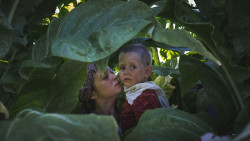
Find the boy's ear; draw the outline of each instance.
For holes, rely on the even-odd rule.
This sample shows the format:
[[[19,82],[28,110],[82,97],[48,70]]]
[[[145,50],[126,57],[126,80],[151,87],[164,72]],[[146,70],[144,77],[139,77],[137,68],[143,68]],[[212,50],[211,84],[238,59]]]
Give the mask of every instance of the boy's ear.
[[[91,99],[96,99],[97,98],[97,94],[93,91],[92,92],[90,100]]]
[[[153,68],[152,65],[150,65],[146,67],[146,71],[145,76],[147,80],[149,77],[152,73]]]

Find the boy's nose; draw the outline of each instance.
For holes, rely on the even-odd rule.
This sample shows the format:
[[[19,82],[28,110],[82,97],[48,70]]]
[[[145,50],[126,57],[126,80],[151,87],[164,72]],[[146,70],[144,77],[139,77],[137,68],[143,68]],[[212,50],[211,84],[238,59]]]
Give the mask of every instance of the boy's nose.
[[[127,75],[128,74],[128,70],[127,67],[124,71],[124,74]]]

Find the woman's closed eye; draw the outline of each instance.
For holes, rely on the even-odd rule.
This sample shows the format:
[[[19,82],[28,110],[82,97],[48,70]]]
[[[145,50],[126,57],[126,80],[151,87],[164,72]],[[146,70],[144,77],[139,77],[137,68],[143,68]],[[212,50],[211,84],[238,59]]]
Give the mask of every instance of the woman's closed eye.
[[[109,71],[106,70],[103,75],[103,80],[104,80],[108,79],[109,75]]]
[[[107,67],[106,72],[107,70],[107,74],[108,73],[114,74],[113,70],[111,68]]]
[[[103,78],[104,80],[108,79],[108,75],[104,74]]]
[[[110,73],[113,74],[115,73],[110,69]]]

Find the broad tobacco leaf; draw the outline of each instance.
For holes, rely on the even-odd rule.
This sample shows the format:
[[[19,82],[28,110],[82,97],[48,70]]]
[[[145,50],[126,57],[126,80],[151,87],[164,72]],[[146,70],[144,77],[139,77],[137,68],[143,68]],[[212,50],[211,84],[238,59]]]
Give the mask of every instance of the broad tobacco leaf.
[[[178,70],[171,67],[167,67],[153,66],[153,71],[151,72],[158,74],[162,76],[166,76],[165,77],[172,73],[180,74],[179,73],[179,71]]]
[[[200,46],[200,48],[198,51],[198,46],[194,47],[198,53],[202,54],[202,55],[211,59],[217,63],[221,63],[221,60],[230,60],[232,56],[232,55],[228,49],[224,47],[224,38],[223,33],[221,33],[220,29],[215,28],[213,24],[203,17],[202,16],[199,12],[195,11],[192,7],[184,2],[179,1],[175,0],[165,0],[164,3],[162,2],[156,6],[160,7],[155,11],[156,16],[162,17],[168,19],[173,20],[173,21],[182,25],[192,32],[193,32],[197,35],[199,39],[204,45]],[[191,46],[187,46],[190,47],[191,49]],[[195,42],[190,42],[193,43]]]
[[[215,15],[221,15],[223,13],[222,10],[225,5],[224,2],[225,4],[225,0],[210,1],[204,0],[194,0],[196,5],[197,5],[198,8],[199,6],[199,10],[201,14],[201,15],[207,18],[212,16]]]
[[[17,140],[21,141],[34,140],[39,140],[43,141],[52,140],[92,140],[115,141],[119,141],[118,130],[117,125],[115,119],[111,116],[106,116],[91,114],[87,115],[59,114],[52,114],[44,113],[39,111],[28,109],[24,109],[26,110],[21,111],[15,119],[10,122],[8,121],[0,121],[0,135],[2,141]]]
[[[170,98],[172,94],[174,89],[176,88],[170,84],[170,82],[171,78],[168,78],[163,76],[159,76],[157,77],[156,77],[154,81],[157,85],[163,89],[168,99]]]
[[[137,124],[135,128],[126,135],[123,140],[126,141],[134,140],[139,141],[164,140],[177,141],[183,140],[188,141],[193,141],[199,139],[199,137],[207,132],[213,132],[213,129],[208,125],[198,118],[186,112],[174,109],[159,108],[157,109],[151,110],[147,110],[142,116]]]
[[[45,1],[37,0],[24,0],[20,1],[10,0],[7,1],[1,1],[0,8],[1,8],[0,17],[0,37],[1,35],[0,42],[1,46],[0,51],[0,58],[4,57],[3,60],[7,60],[9,63],[0,63],[1,68],[0,71],[1,90],[0,99],[5,103],[14,99],[16,95],[13,95],[14,92],[16,94],[21,92],[23,88],[29,79],[31,79],[27,77],[31,76],[35,69],[31,67],[27,67],[24,74],[21,69],[23,69],[21,65],[23,64],[23,60],[30,58],[30,50],[33,40],[29,37],[34,36],[30,34],[30,29],[33,29],[34,25],[34,21],[36,24],[40,24],[38,19],[44,18],[45,13],[41,14],[41,10],[35,9],[39,6],[46,7],[46,14],[49,10],[53,14],[55,10],[56,6],[59,2],[59,0],[43,0]],[[28,45],[27,43],[27,38],[32,40]],[[16,1],[17,6],[16,8],[13,6]],[[39,64],[35,65],[38,66],[42,63],[35,62]],[[11,16],[10,12],[14,12],[12,16]],[[54,9],[47,10],[52,7]],[[33,14],[36,12],[35,16]],[[8,20],[6,19],[8,15]],[[25,31],[23,30],[25,26]],[[57,1],[56,3],[53,1]]]
[[[5,56],[6,54],[10,49],[12,41],[13,35],[13,29],[8,20],[4,14],[4,12],[3,14],[0,8],[0,46],[1,44],[0,51],[0,61],[1,59],[1,58]]]
[[[243,129],[241,133],[236,136],[232,141],[246,141],[250,140],[250,123],[246,124],[246,125],[244,129]]]
[[[12,116],[16,115],[20,111],[26,108],[37,108],[45,110],[48,112],[53,112],[70,113],[76,107],[78,100],[78,91],[82,86],[84,81],[84,77],[86,73],[86,63],[81,62],[77,61],[69,60],[63,62],[54,58],[52,62],[46,61],[46,63],[40,63],[33,61],[29,60],[24,62],[20,70],[20,73],[23,78],[27,80],[20,93],[8,103],[8,107]],[[62,65],[57,65],[60,61]],[[59,62],[55,63],[55,61],[56,60]]]
[[[27,24],[30,17],[32,17],[31,15],[35,13],[35,10],[37,6],[41,1],[37,0],[26,0],[18,1],[11,0],[7,1],[2,1],[0,6],[4,13],[7,18],[8,15],[8,21],[9,27],[11,26],[12,31],[10,35],[10,31],[1,29],[1,35],[3,35],[5,36],[0,38],[6,40],[5,42],[10,42],[8,43],[12,46],[11,49],[11,56],[13,53],[17,53],[19,50],[24,48],[27,44],[27,36],[24,32],[24,28]],[[17,4],[15,8],[14,4]],[[3,22],[5,22],[5,20],[1,20]],[[3,52],[0,50],[1,53],[5,53]],[[2,19],[2,13],[1,15],[1,19]],[[13,36],[12,34],[13,31]],[[1,58],[1,54],[0,56]]]
[[[15,68],[17,68],[21,65],[17,64],[11,64],[13,65],[9,66],[8,71],[5,73],[4,74],[1,79],[2,86],[6,92],[7,91],[13,93],[19,93],[22,89],[22,88],[25,84],[28,81],[26,80],[21,78],[18,73],[18,69]]]
[[[20,93],[20,94],[11,99],[7,106],[9,106],[8,107],[10,114],[10,119],[13,119],[18,113],[24,109],[31,108],[37,109],[41,109],[45,110],[46,106],[46,105],[50,100],[51,98],[49,94],[48,89],[45,88],[47,86],[44,84],[50,84],[50,81],[44,82],[41,81],[40,84],[34,83],[32,80],[33,84],[33,85],[29,83],[24,87],[25,91]],[[37,84],[38,85],[40,86],[38,88]],[[32,89],[30,90],[27,89]],[[45,81],[44,79],[43,81]],[[42,88],[43,86],[44,88]],[[42,75],[43,77],[43,74]]]
[[[250,116],[250,112],[249,114],[250,108],[250,103],[248,103],[248,105],[244,108],[246,109],[242,109],[242,110],[238,115],[238,116],[235,121],[234,126],[235,130],[237,134],[241,132],[249,122]]]
[[[64,17],[53,22],[51,24],[49,28],[45,37],[39,41],[34,49],[33,55],[34,59],[39,59],[45,56],[57,56],[70,59],[75,60],[86,62],[91,62],[99,60],[105,58],[113,53],[125,43],[135,36],[139,32],[143,29],[148,29],[148,26],[155,22],[154,15],[150,8],[142,2],[138,1],[130,1],[126,2],[111,0],[106,1],[89,1],[80,5],[77,7]]]
[[[248,9],[248,8],[250,5],[250,3],[246,1],[240,3],[236,0],[228,0],[228,2],[226,4],[227,10],[226,8],[228,15],[229,13],[229,24],[230,26],[228,30],[230,31],[230,36],[232,36],[232,42],[234,49],[235,53],[241,58],[245,56],[246,55],[249,59],[249,55],[246,54],[249,54],[250,50],[250,39],[249,41],[250,36],[250,32],[249,23],[250,13]]]
[[[99,68],[101,72],[104,73],[107,67],[109,62],[110,56],[107,57],[102,59],[95,62],[97,64],[98,68],[98,70]]]
[[[185,30],[173,29],[165,29],[160,26],[156,26],[154,29],[152,37],[155,41],[169,45],[176,47],[187,47],[191,49],[196,52],[197,52],[203,56],[208,58],[212,60],[218,64],[220,64],[222,63],[218,61],[204,46],[200,41],[196,39],[189,33]]]
[[[49,90],[50,100],[51,101],[47,102],[48,106],[46,107],[46,111],[51,112],[69,113],[74,109],[77,104],[78,100],[78,90],[82,87],[85,77],[87,65],[87,63],[71,60],[67,60],[69,61],[64,62],[58,71],[54,80],[53,80]]]
[[[246,68],[241,66],[237,66],[231,65],[232,66],[227,66],[228,70],[230,74],[231,80],[237,89],[239,94],[239,96],[242,100],[242,103],[245,105],[247,105],[249,101],[250,97],[250,81],[249,83],[250,77],[250,70]]]
[[[51,85],[52,80],[55,78],[56,74],[56,70],[55,68],[61,63],[61,59],[52,58],[54,59],[51,62],[51,58],[46,58],[46,60],[41,61],[27,60],[22,62],[22,64],[16,65],[12,64],[12,66],[3,80],[3,88],[5,88],[5,91],[11,92],[10,95],[11,97],[6,105],[10,112],[11,118],[12,118],[21,110],[27,108],[38,108],[45,109],[45,108],[52,97],[49,92],[49,88]],[[0,93],[4,95],[6,94],[2,93]]]
[[[60,60],[52,59],[55,61],[51,62],[53,61],[49,62],[47,57],[47,61],[44,62],[31,60],[27,60],[23,61],[21,66],[19,70],[19,74],[22,78],[26,80],[30,80],[30,78],[32,75],[36,70],[37,69],[48,69],[55,68],[60,62]]]
[[[54,68],[59,64],[61,60],[57,59],[54,58],[53,61],[47,61],[51,59],[49,58],[47,58],[42,61],[26,60],[21,62],[9,64],[8,69],[9,70],[3,70],[6,71],[5,75],[1,78],[3,87],[6,91],[14,93],[20,93],[20,92],[25,85],[30,79],[34,79],[35,78],[31,78],[33,73],[40,69],[50,69]],[[18,58],[18,54],[14,57]],[[5,66],[3,65],[1,64],[1,66]],[[21,53],[24,54],[26,53]]]
[[[181,79],[180,84],[182,92],[182,96],[183,95],[200,80],[208,97],[211,101],[216,103],[216,110],[218,111],[219,115],[217,115],[221,122],[223,123],[224,122],[227,126],[230,123],[226,123],[232,121],[236,116],[237,115],[236,110],[237,109],[239,105],[237,99],[232,92],[232,91],[227,82],[226,78],[222,77],[220,73],[213,69],[208,65],[207,65],[203,62],[194,58],[184,55],[182,55],[180,59],[180,63],[179,68],[180,66]]]

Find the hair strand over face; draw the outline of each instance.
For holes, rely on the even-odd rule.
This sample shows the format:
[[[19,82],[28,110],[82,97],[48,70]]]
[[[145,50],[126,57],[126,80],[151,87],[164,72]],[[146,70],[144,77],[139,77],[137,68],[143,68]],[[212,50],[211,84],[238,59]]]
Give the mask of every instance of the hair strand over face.
[[[83,86],[80,90],[79,88],[78,94],[79,100],[83,103],[82,108],[82,113],[89,113],[93,111],[95,107],[95,101],[92,99],[91,98],[94,88],[94,80],[96,73],[98,69],[97,65],[94,63],[89,63],[87,67],[87,72],[85,81]]]

